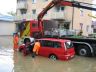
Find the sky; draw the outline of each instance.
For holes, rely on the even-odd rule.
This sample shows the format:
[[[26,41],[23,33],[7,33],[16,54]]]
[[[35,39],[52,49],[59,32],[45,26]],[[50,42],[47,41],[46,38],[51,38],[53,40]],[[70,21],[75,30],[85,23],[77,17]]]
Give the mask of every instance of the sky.
[[[10,11],[15,12],[16,12],[16,4],[17,4],[16,0],[0,0],[0,13],[3,14],[7,14],[7,12],[12,12]]]

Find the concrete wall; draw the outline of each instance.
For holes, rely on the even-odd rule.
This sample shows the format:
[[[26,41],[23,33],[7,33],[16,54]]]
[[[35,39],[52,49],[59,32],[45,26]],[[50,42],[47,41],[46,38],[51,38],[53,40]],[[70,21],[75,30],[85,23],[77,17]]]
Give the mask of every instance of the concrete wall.
[[[16,24],[14,22],[4,21],[0,21],[0,35],[13,35],[14,32],[16,32]]]

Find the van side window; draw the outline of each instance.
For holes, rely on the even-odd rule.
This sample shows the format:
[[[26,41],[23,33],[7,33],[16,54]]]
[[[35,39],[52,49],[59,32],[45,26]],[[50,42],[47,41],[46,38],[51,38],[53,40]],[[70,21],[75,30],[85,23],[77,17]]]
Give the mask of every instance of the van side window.
[[[42,40],[41,43],[42,48],[43,47],[47,47],[56,48],[61,48],[61,43],[60,42],[52,41]]]
[[[53,44],[53,42],[52,41],[42,40],[41,42],[41,46],[46,47],[54,47]]]
[[[73,43],[69,41],[70,42],[65,42],[66,48],[72,48],[73,47]]]
[[[59,42],[54,42],[54,48],[61,48],[61,43]]]

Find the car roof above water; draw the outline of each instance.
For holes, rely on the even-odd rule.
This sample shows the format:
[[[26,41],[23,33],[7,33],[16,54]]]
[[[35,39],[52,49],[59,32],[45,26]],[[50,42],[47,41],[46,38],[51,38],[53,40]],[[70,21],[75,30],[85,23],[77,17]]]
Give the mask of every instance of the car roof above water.
[[[62,39],[50,38],[42,38],[40,39],[36,39],[39,40],[44,40],[55,41],[62,42],[71,41],[66,39]]]

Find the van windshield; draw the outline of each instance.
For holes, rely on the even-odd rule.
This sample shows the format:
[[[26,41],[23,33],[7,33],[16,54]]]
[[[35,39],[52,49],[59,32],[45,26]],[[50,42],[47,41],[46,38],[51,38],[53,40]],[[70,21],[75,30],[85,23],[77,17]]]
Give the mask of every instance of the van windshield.
[[[65,43],[66,48],[73,48],[73,43],[70,41],[66,42]]]

